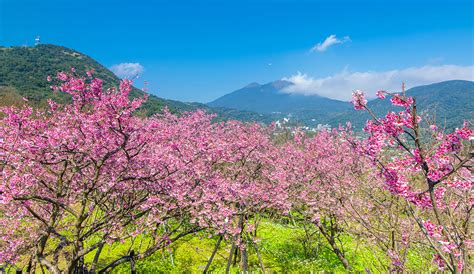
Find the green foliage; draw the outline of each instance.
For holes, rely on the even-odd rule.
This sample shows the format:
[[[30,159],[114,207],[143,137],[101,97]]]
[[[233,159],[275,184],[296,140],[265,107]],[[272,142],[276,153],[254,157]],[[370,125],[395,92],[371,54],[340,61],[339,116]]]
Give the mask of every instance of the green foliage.
[[[258,241],[258,247],[263,259],[264,265],[268,273],[277,272],[314,272],[331,271],[337,273],[345,273],[344,268],[325,241],[317,232],[312,236],[313,248],[310,252],[304,248],[305,232],[303,226],[283,223],[267,220],[263,220],[259,226],[257,237]],[[209,233],[199,233],[198,235],[188,236],[166,248],[159,251],[142,261],[136,263],[138,273],[198,273],[203,271],[218,239],[217,237],[208,237]],[[345,252],[355,272],[363,272],[367,269],[374,273],[388,272],[383,266],[390,263],[388,257],[375,247],[345,236],[342,240],[346,248]],[[421,247],[413,247],[408,254],[407,270],[415,272],[425,271],[433,269],[431,265],[431,254]],[[221,243],[209,270],[216,273],[223,273],[226,267],[229,254],[231,248],[230,241],[226,240]],[[105,254],[111,254],[110,259],[117,258],[117,254],[126,255],[130,247],[130,241],[121,245],[117,245],[109,250],[104,250]],[[254,249],[249,246],[249,270],[254,273],[261,273],[258,257]],[[124,263],[113,270],[113,273],[128,273],[130,267],[128,263]],[[239,273],[239,263],[231,268],[231,273]],[[136,243],[133,248],[138,248]],[[109,259],[105,255],[105,260]]]
[[[68,95],[56,92],[52,92],[46,79],[48,75],[54,76],[59,71],[69,71],[71,67],[76,68],[78,74],[85,74],[86,70],[93,69],[97,78],[103,79],[107,87],[118,85],[119,79],[112,72],[90,57],[76,51],[61,46],[51,45],[40,45],[33,47],[0,47],[0,88],[0,105],[18,105],[23,103],[21,98],[26,97],[33,106],[45,107],[47,99],[53,99],[59,102],[68,102]],[[440,83],[417,87],[408,90],[407,95],[416,96],[419,103],[420,109],[441,125],[445,125],[448,129],[460,126],[464,120],[471,119],[474,114],[474,102],[472,98],[474,90],[474,83],[469,81],[447,81]],[[216,121],[232,119],[268,123],[280,119],[287,115],[280,113],[260,113],[214,106],[210,107],[204,104],[196,103],[187,103],[163,99],[151,94],[148,100],[141,109],[143,115],[151,115],[160,112],[163,107],[167,106],[171,112],[191,111],[201,109],[217,114]],[[314,111],[308,111],[308,108],[295,112],[293,120],[309,125],[314,126],[319,123],[326,123],[336,126],[350,120],[357,130],[362,128],[369,115],[363,112],[357,112],[339,107],[335,109],[321,109],[313,107]],[[390,105],[388,101],[373,100],[368,105],[378,114],[385,114]],[[143,92],[138,89],[134,89],[131,96],[142,96]],[[350,108],[349,103],[346,108]]]
[[[418,113],[424,119],[421,124],[423,127],[427,127],[427,122],[431,122],[435,121],[439,127],[443,127],[449,131],[462,126],[463,122],[467,120],[471,120],[474,115],[474,100],[472,100],[474,93],[474,82],[461,80],[453,80],[411,88],[406,91],[407,96],[412,96],[416,98]],[[331,125],[343,124],[347,121],[351,121],[353,125],[356,129],[360,129],[364,126],[366,121],[372,118],[367,112],[363,111],[350,110],[336,114],[329,122]],[[403,107],[392,107],[389,99],[382,100],[376,99],[368,102],[368,106],[378,117],[383,116],[390,110],[402,111]]]
[[[79,75],[85,75],[86,70],[94,70],[94,76],[103,80],[106,87],[117,86],[120,79],[109,70],[89,56],[65,47],[53,45],[40,45],[33,47],[0,47],[0,105],[23,105],[22,97],[28,99],[30,104],[36,107],[46,107],[48,98],[60,103],[69,102],[69,96],[59,92],[53,92],[46,79],[48,75],[55,76],[58,71],[69,71],[73,66]],[[267,116],[251,112],[220,108],[214,109],[199,103],[187,103],[159,98],[151,93],[148,99],[141,108],[141,115],[151,115],[160,112],[165,105],[173,113],[203,109],[209,112],[218,114],[216,120],[220,121],[231,119],[269,123],[273,120],[271,116]],[[131,93],[131,97],[143,96],[143,92],[135,87]]]
[[[48,75],[55,76],[58,71],[68,71],[74,67],[79,75],[85,75],[86,70],[94,70],[94,76],[103,80],[106,87],[116,86],[119,82],[119,78],[106,68],[88,56],[73,50],[64,47],[52,45],[40,45],[33,47],[0,47],[0,86],[7,87],[14,89],[17,96],[27,98],[33,106],[45,107],[47,99],[52,99],[63,104],[70,99],[66,94],[51,91],[50,84],[46,79]],[[183,103],[162,99],[152,95],[143,107],[145,114],[149,115],[160,111],[162,107],[166,105],[173,111],[180,109],[187,110],[191,110],[195,109]],[[133,89],[132,96],[142,96],[143,92],[137,89]],[[4,106],[9,103],[1,101]]]
[[[356,129],[361,129],[367,120],[371,118],[367,112],[354,111],[350,103],[316,96],[291,95],[280,91],[284,87],[289,86],[289,82],[281,81],[265,84],[266,85],[252,84],[223,96],[208,104],[213,107],[217,106],[252,111],[269,115],[275,120],[281,119],[287,116],[291,116],[291,120],[309,126],[316,126],[320,124],[329,124],[335,127],[348,121],[352,122]],[[474,116],[474,102],[472,98],[474,94],[474,82],[457,80],[452,80],[428,85],[415,87],[407,90],[407,95],[416,97],[420,112],[426,114],[432,119],[436,118],[438,125],[445,125],[449,129],[461,126],[464,121]],[[385,115],[391,108],[390,100],[373,100],[369,102],[369,107],[378,115]]]

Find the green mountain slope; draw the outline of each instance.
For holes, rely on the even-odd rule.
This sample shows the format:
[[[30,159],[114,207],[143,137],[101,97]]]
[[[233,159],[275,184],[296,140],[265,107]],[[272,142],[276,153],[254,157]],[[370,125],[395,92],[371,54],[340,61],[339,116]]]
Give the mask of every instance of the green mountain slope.
[[[79,75],[85,75],[86,70],[94,69],[94,76],[102,79],[107,87],[118,85],[120,79],[108,69],[87,55],[65,47],[54,45],[40,45],[33,47],[0,47],[0,105],[19,105],[23,103],[22,98],[27,98],[32,105],[42,107],[46,105],[48,98],[65,103],[70,98],[65,94],[51,91],[49,84],[46,80],[48,75],[54,76],[59,71],[69,71],[73,66]],[[151,93],[148,100],[141,108],[146,116],[157,113],[166,105],[172,112],[192,111],[198,109],[203,109],[211,113],[217,113],[217,120],[237,119],[247,121],[256,121],[268,123],[272,121],[272,117],[246,111],[239,111],[223,108],[214,109],[199,103],[187,103],[159,98]],[[144,94],[141,90],[134,88],[131,96],[140,96]]]
[[[463,122],[468,120],[472,121],[474,118],[474,82],[461,80],[452,80],[432,84],[415,87],[407,90],[406,92],[408,96],[413,96],[416,98],[419,111],[423,117],[431,120],[435,120],[437,124],[448,129],[452,129],[461,126]],[[350,120],[356,129],[361,129],[370,117],[366,112],[351,110],[334,115],[329,122],[333,126]],[[382,100],[376,99],[368,102],[368,106],[378,115],[384,115],[389,110],[401,111],[403,108],[392,107],[389,99]]]
[[[240,89],[225,95],[207,104],[212,107],[223,107],[249,111],[265,114],[278,114],[283,117],[288,116],[292,117],[297,121],[310,125],[315,125],[319,123],[324,123],[333,115],[341,112],[350,110],[350,105],[346,102],[340,101],[318,96],[306,96],[298,94],[291,94],[284,92],[285,88],[294,84],[287,81],[279,80],[262,85],[255,83],[250,84]]]
[[[313,96],[293,96],[279,91],[291,83],[282,81],[277,81],[263,85],[253,84],[218,99],[208,105],[197,103],[187,103],[164,99],[151,95],[142,108],[143,114],[150,115],[159,112],[165,105],[173,112],[193,111],[199,108],[218,115],[216,120],[224,120],[233,119],[269,123],[289,115],[294,120],[313,127],[318,123],[336,126],[350,120],[357,129],[362,128],[369,116],[363,112],[351,110],[350,103]],[[68,71],[73,66],[79,74],[85,74],[85,70],[94,69],[96,77],[101,78],[107,86],[118,85],[119,79],[112,72],[90,57],[74,50],[54,45],[40,45],[33,47],[0,47],[0,105],[23,105],[22,97],[27,98],[32,105],[41,107],[46,105],[47,99],[51,98],[60,102],[65,102],[69,99],[67,95],[51,91],[49,84],[46,80],[47,75],[54,75],[59,71]],[[465,120],[472,120],[474,116],[474,82],[453,80],[409,89],[406,94],[417,97],[419,109],[431,117],[435,117],[438,123],[449,128],[457,127]],[[369,102],[369,106],[380,115],[386,113],[390,108],[389,100],[374,100]],[[140,96],[144,93],[138,89],[134,89],[131,96]]]
[[[32,104],[42,106],[45,104],[47,99],[51,98],[61,102],[68,100],[67,95],[56,92],[52,92],[46,79],[48,75],[54,76],[59,71],[69,71],[73,66],[79,75],[85,75],[86,70],[93,69],[95,76],[103,80],[106,86],[118,85],[120,79],[106,68],[93,59],[88,56],[73,50],[64,47],[53,45],[39,45],[34,47],[0,47],[0,86],[9,88],[10,89],[0,88],[0,96],[9,98],[17,94],[28,99]],[[143,107],[147,114],[156,113],[165,105],[169,107],[171,111],[193,110],[197,106],[176,101],[162,99],[151,94],[148,101]],[[143,93],[139,89],[134,89],[131,96],[139,96]]]
[[[310,126],[314,126],[318,124],[328,124],[335,127],[350,120],[356,129],[361,129],[370,117],[367,113],[360,111],[355,111],[349,102],[334,100],[318,96],[308,96],[288,94],[281,90],[293,83],[285,81],[277,81],[262,85],[253,83],[243,88],[223,96],[209,103],[212,108],[217,106],[268,114],[272,113],[276,116],[291,116],[291,120]],[[425,118],[435,119],[438,124],[449,129],[458,127],[466,120],[472,120],[474,116],[474,81],[452,80],[433,84],[415,87],[408,90],[406,94],[417,97],[418,107]],[[392,108],[389,100],[377,100],[369,101],[369,107],[379,115],[385,115],[388,110],[403,110],[399,108]]]

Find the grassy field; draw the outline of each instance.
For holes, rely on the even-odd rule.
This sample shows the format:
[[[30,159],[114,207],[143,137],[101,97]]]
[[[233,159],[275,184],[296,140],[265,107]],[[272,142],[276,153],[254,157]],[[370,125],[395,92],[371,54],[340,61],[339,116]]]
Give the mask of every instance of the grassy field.
[[[313,235],[311,248],[303,248],[306,243],[305,231],[302,227],[265,221],[259,227],[257,238],[259,239],[258,246],[261,253],[266,272],[272,273],[277,272],[316,272],[329,271],[337,273],[346,272],[337,258],[328,247],[323,238],[318,238],[318,234]],[[137,262],[137,273],[198,273],[203,271],[217,241],[217,237],[210,237],[205,233],[187,237],[173,244],[169,248],[161,250],[145,260]],[[349,261],[356,272],[364,272],[369,269],[372,273],[388,272],[382,265],[389,264],[389,259],[382,253],[375,248],[347,237],[343,241]],[[409,253],[407,264],[408,270],[415,272],[435,270],[431,263],[431,255],[423,250],[412,249]],[[221,273],[225,271],[231,245],[229,241],[223,241],[209,269],[211,272]],[[102,254],[103,262],[115,260],[118,254],[126,255],[130,247],[130,242],[105,249]],[[249,248],[249,263],[250,271],[254,273],[262,273],[255,249]],[[111,273],[129,273],[130,269],[129,264],[125,263],[114,269]],[[231,273],[237,273],[239,269],[238,263],[232,267]],[[138,247],[140,237],[135,240],[134,248]],[[85,260],[92,260],[92,255]]]

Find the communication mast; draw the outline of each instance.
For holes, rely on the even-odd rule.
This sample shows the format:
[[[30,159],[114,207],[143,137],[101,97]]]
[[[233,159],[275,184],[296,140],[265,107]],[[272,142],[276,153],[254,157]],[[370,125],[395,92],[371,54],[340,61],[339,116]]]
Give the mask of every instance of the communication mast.
[[[35,46],[39,45],[41,43],[40,38],[40,36],[36,36],[35,41]]]

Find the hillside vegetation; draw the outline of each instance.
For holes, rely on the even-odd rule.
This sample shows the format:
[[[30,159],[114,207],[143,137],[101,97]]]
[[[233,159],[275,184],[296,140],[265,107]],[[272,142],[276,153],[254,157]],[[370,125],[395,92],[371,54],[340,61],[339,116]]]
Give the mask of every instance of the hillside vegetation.
[[[369,118],[369,114],[355,111],[349,103],[318,96],[307,96],[287,93],[283,90],[293,83],[286,81],[276,81],[262,85],[255,83],[225,95],[209,103],[211,107],[219,106],[239,110],[244,110],[256,112],[263,114],[272,114],[278,117],[290,117],[293,121],[311,126],[319,124],[329,124],[334,127],[350,121],[356,129],[361,129]],[[466,120],[472,119],[474,115],[474,81],[453,80],[407,89],[407,95],[416,97],[418,106],[421,110],[425,119],[436,120],[438,124],[442,125],[449,129],[458,127]],[[386,100],[376,100],[369,101],[369,106],[378,115],[386,113],[390,108],[390,102]],[[404,108],[398,108],[400,112]]]
[[[207,104],[212,107],[216,106],[229,108],[256,112],[267,115],[269,114],[278,115],[280,118],[288,116],[293,117],[296,121],[304,123],[308,125],[316,125],[319,123],[326,123],[334,115],[351,109],[350,103],[318,96],[307,96],[299,94],[291,94],[283,91],[285,88],[291,86],[291,82],[280,80],[262,85],[255,83],[250,84],[243,88],[225,95]]]
[[[45,104],[47,99],[53,99],[60,102],[64,102],[68,100],[68,96],[62,93],[52,92],[46,79],[47,75],[55,75],[59,71],[68,71],[74,67],[79,75],[85,75],[86,70],[93,70],[95,76],[103,80],[106,86],[109,87],[119,82],[119,78],[109,70],[93,59],[88,56],[73,50],[64,47],[52,45],[39,45],[34,47],[0,47],[0,86],[7,87],[0,90],[2,97],[16,98],[23,97],[29,100],[32,104],[42,106]],[[165,105],[169,107],[171,111],[184,110],[192,110],[196,107],[181,102],[166,100],[160,98],[152,95],[143,108],[149,114],[158,112]],[[139,96],[143,93],[135,88],[131,96]],[[11,102],[2,100],[2,104],[8,104]]]
[[[198,103],[188,103],[164,99],[150,93],[148,101],[141,107],[141,113],[148,116],[160,112],[165,105],[174,113],[202,109],[217,115],[216,120],[223,120],[234,119],[244,121],[254,121],[268,123],[290,115],[293,122],[314,126],[318,124],[328,124],[335,126],[351,121],[356,129],[361,129],[369,117],[367,113],[363,113],[352,110],[349,103],[316,96],[291,95],[280,91],[292,83],[285,81],[277,81],[262,85],[254,83],[217,99],[207,105]],[[54,75],[59,71],[69,71],[73,66],[79,75],[84,75],[86,70],[94,70],[95,76],[103,80],[106,87],[116,86],[120,79],[108,69],[87,55],[65,47],[54,45],[40,45],[33,47],[0,47],[0,105],[19,105],[24,103],[22,98],[26,98],[29,104],[41,107],[45,107],[47,99],[53,99],[58,102],[64,103],[69,101],[69,96],[61,93],[51,91],[49,84],[46,80],[47,75]],[[415,96],[425,118],[434,119],[441,125],[449,129],[457,127],[474,116],[474,82],[468,81],[455,80],[416,87],[407,90],[407,95]],[[378,114],[385,113],[390,107],[389,101],[371,100],[368,105]],[[141,90],[134,88],[130,96],[134,97],[144,95]]]
[[[249,273],[253,271],[301,271],[392,272],[449,271],[453,273],[472,273],[472,236],[468,229],[472,219],[472,138],[474,132],[469,123],[449,133],[436,125],[421,131],[419,109],[413,97],[379,92],[377,97],[389,97],[395,111],[366,123],[367,136],[355,134],[349,129],[322,131],[310,136],[298,132],[287,134],[261,124],[234,121],[214,123],[214,116],[198,111],[178,115],[166,112],[157,116],[136,115],[135,111],[146,111],[142,106],[143,100],[133,98],[131,81],[121,81],[118,91],[104,91],[101,80],[92,77],[82,78],[72,71],[60,73],[49,82],[70,97],[57,98],[71,103],[61,105],[50,101],[48,111],[35,111],[30,107],[0,108],[0,271],[21,269],[29,273],[46,269],[50,273],[107,273],[111,270],[136,273],[219,271]],[[362,91],[353,92],[353,108],[373,113]],[[4,102],[20,103],[21,91],[6,83]],[[23,88],[34,95],[35,89]]]
[[[449,130],[462,126],[463,122],[472,120],[474,116],[474,82],[461,80],[453,80],[416,87],[407,90],[406,95],[416,97],[418,107],[421,111],[421,115],[424,119],[424,126],[428,122],[432,123],[435,121],[440,126]],[[336,114],[330,121],[331,124],[343,123],[346,121],[351,121],[355,128],[362,128],[367,120],[371,118],[369,113],[352,110]],[[376,99],[368,102],[368,106],[378,115],[382,115],[391,109],[390,100],[382,100]],[[403,111],[403,107],[399,107],[392,110]]]
[[[86,70],[94,70],[94,76],[103,80],[106,87],[116,86],[120,79],[108,69],[87,55],[65,47],[45,44],[32,47],[0,47],[0,105],[16,105],[23,104],[22,98],[26,98],[30,105],[44,107],[48,99],[53,99],[58,102],[64,103],[69,101],[69,95],[52,91],[46,79],[48,75],[54,76],[58,71],[68,71],[74,67],[78,75],[85,75]],[[269,123],[273,120],[271,115],[265,115],[252,112],[221,108],[211,108],[201,103],[188,103],[164,99],[149,93],[149,98],[141,108],[141,112],[147,116],[160,112],[165,105],[171,112],[175,113],[203,109],[208,112],[217,114],[217,120],[236,119],[246,121],[255,121]],[[143,96],[143,92],[137,88],[133,88],[132,97]]]

